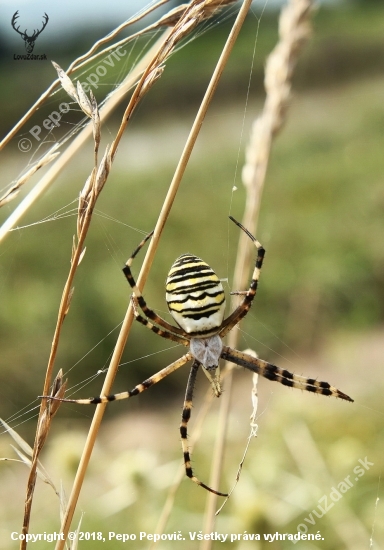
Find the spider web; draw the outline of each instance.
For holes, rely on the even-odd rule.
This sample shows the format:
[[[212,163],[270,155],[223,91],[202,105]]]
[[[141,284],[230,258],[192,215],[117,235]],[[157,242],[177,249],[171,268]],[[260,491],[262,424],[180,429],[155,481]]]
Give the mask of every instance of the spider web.
[[[103,376],[113,345],[115,334],[130,292],[121,274],[121,267],[143,234],[152,229],[154,214],[146,210],[151,197],[159,193],[160,182],[169,180],[172,170],[169,166],[176,160],[188,126],[187,122],[170,117],[167,121],[143,122],[143,129],[137,127],[118,153],[114,171],[123,171],[129,165],[129,193],[115,192],[113,185],[104,192],[113,195],[111,201],[103,197],[95,213],[94,225],[84,262],[84,275],[79,273],[72,308],[66,323],[59,363],[71,379],[74,372],[78,373],[77,382],[73,384],[67,396],[83,397],[99,393],[100,382],[94,380]],[[2,261],[3,325],[17,337],[8,339],[9,351],[2,355],[12,366],[16,381],[2,386],[2,401],[13,403],[19,387],[26,385],[37,369],[43,373],[56,306],[48,307],[48,301],[59,297],[68,264],[71,236],[74,230],[74,220],[68,219],[77,216],[77,196],[91,165],[92,152],[90,149],[75,162],[78,173],[67,173],[40,202],[39,208],[30,212],[14,231],[16,235],[4,243]],[[201,150],[209,147],[211,164],[215,164],[216,154],[224,145],[217,136],[224,135],[230,149],[235,144],[237,156],[219,190],[223,199],[207,228],[207,238],[201,247],[201,255],[208,261],[218,242],[223,243],[221,256],[222,264],[228,266],[218,275],[230,280],[234,244],[228,239],[226,222],[220,223],[232,209],[237,193],[236,186],[248,118],[254,117],[247,97],[253,81],[249,80],[243,86],[239,107],[225,113],[215,110],[208,116],[202,135],[202,144],[198,144],[191,162],[199,163]],[[15,143],[27,138],[34,144],[30,152],[19,153],[16,164],[19,176],[45,154],[54,143],[64,149],[87,124],[82,114],[63,91],[59,90],[45,103],[46,117],[39,112],[14,139]],[[84,83],[92,75],[100,76],[95,91],[101,106],[118,90],[126,74],[131,71],[158,35],[151,32],[133,43],[124,46],[125,54],[121,56],[112,50],[88,65],[79,74]],[[147,353],[142,352],[152,336],[140,327],[131,339],[142,341],[136,358],[130,355],[121,363],[119,389],[129,388],[157,370],[152,365],[152,359],[159,358],[159,364],[166,365],[169,357],[179,354],[180,349],[167,348],[153,336],[156,349]],[[181,232],[168,238],[158,254],[164,258],[164,266],[170,266],[175,257],[193,246],[193,234]],[[152,306],[165,317],[163,282],[166,273],[160,261],[155,266],[146,293]],[[94,307],[86,306],[84,315],[92,328],[92,319],[99,316],[106,319],[89,340],[83,323],[78,330],[70,327],[71,317],[83,303],[82,296],[90,294]],[[172,228],[183,227],[184,220],[194,214],[187,210],[194,194],[186,192],[176,204]],[[9,417],[7,421],[15,427],[35,416],[39,401],[33,401]],[[69,109],[51,130],[45,130],[41,123],[53,112],[60,112],[61,103],[68,103]],[[250,80],[252,75],[252,62],[256,55],[257,35],[264,5],[253,8],[258,22],[253,42],[250,46]],[[35,268],[35,259],[32,244],[37,241],[46,252],[42,260],[44,275],[41,279]],[[150,180],[143,177],[143,165],[147,161],[140,153],[143,149],[151,154],[151,164],[157,167]],[[243,342],[260,350],[264,338],[242,330]],[[103,127],[104,144],[114,137],[114,124],[108,120]],[[130,209],[141,209],[143,213],[140,224],[131,222],[129,214]],[[81,351],[66,359],[72,341],[82,341]],[[43,342],[34,349],[36,327],[42,324],[48,339],[43,339],[39,330],[37,340]],[[130,369],[137,363],[149,365],[146,374],[138,374]],[[29,131],[37,125],[42,127],[41,141],[37,141]],[[45,238],[51,227],[61,227],[59,234],[53,232],[55,243]],[[209,182],[214,178],[212,167],[199,174]],[[76,407],[76,415],[90,417],[94,411]],[[217,22],[207,24],[196,32],[194,38],[211,29]],[[252,309],[250,315],[256,322],[265,325],[267,332],[271,330]],[[220,15],[218,23],[224,23],[232,14],[231,10]],[[141,199],[135,188],[146,189],[146,195]],[[194,183],[187,175],[186,188],[193,188]],[[17,353],[17,348],[29,347],[29,353]],[[109,69],[105,75],[96,71],[101,66]],[[11,321],[5,317],[11,312],[17,314]],[[184,388],[179,387],[180,406]],[[178,451],[178,440],[176,435],[173,442]],[[34,307],[27,303],[35,296]],[[139,258],[134,265],[135,271],[140,265]],[[10,294],[17,296],[17,302],[10,299]],[[40,391],[31,390],[32,397]],[[13,176],[10,186],[18,179]],[[171,435],[176,434],[177,422]],[[51,279],[58,283],[51,287]],[[124,407],[124,416],[130,412]],[[129,382],[123,375],[128,372]],[[87,362],[87,375],[83,374]]]
[[[33,144],[31,152],[24,151],[24,155],[29,155],[27,165],[19,174],[23,173],[43,156],[54,144],[60,149],[71,143],[89,121],[61,88],[55,91],[45,104],[48,113],[62,113],[61,119],[47,131],[41,123],[41,112],[37,111],[33,119],[27,122],[26,127],[14,140],[18,143],[27,137]],[[117,92],[126,75],[131,72],[158,35],[158,31],[150,31],[139,38],[113,49],[85,65],[75,76],[84,84],[88,83],[97,97],[100,106],[104,105],[113,94]],[[127,235],[132,235],[130,242],[137,242],[136,233],[145,234],[147,229],[135,227],[126,222],[129,216],[119,217],[113,214],[113,205],[108,211],[96,209],[94,221],[103,252],[116,274],[115,282],[108,281],[103,290],[105,306],[100,306],[100,311],[107,307],[115,288],[119,287],[119,300],[125,300],[130,293],[120,275],[120,270],[129,252],[128,246],[122,245],[118,234],[124,229]],[[152,125],[143,132],[136,131],[127,146],[128,162],[126,156],[119,155],[114,168],[124,170],[127,164],[134,173],[141,171],[146,159],[139,154],[145,140],[150,140],[149,149],[154,166],[166,165],[178,157],[174,152],[180,145],[182,132],[186,132],[188,125],[174,120],[167,120],[166,124]],[[252,9],[255,22],[254,41],[250,50],[250,65],[248,81],[244,83],[244,91],[239,107],[230,118],[219,112],[219,121],[216,114],[209,116],[201,137],[208,143],[213,143],[212,132],[217,133],[218,129],[228,136],[233,126],[233,118],[238,119],[237,131],[234,135],[234,141],[237,146],[237,157],[232,169],[232,188],[227,185],[223,190],[229,213],[232,207],[245,133],[245,129],[249,110],[249,96],[252,84],[253,62],[256,55],[260,23],[267,3]],[[22,257],[28,232],[43,230],[46,224],[62,224],[66,219],[77,216],[77,199],[72,189],[68,190],[70,202],[62,203],[63,183],[54,187],[55,201],[61,205],[43,217],[12,229],[17,234],[16,247],[5,242],[5,248],[10,258],[4,257],[4,265]],[[117,328],[110,330],[110,324],[103,336],[77,359],[73,363],[65,361],[64,369],[65,373],[84,370],[84,363],[88,364],[87,377],[81,376],[70,391],[81,397],[87,386],[104,373],[110,357],[112,342],[111,336]],[[187,42],[194,40],[217,24],[221,24],[232,17],[234,11],[232,7],[220,14],[217,21],[204,23]],[[6,419],[14,427],[28,419],[30,410],[27,406]],[[158,350],[149,354],[141,354],[136,358],[125,362],[131,364],[169,350]],[[163,296],[155,300],[156,309],[163,315],[169,315],[164,310]],[[227,250],[224,257],[227,265],[227,282],[231,271],[229,264],[230,243],[227,237]],[[100,362],[99,349],[105,341],[110,342]],[[244,341],[251,339],[260,346],[264,343],[248,333]],[[114,136],[108,120],[103,133]],[[42,197],[43,208],[47,210],[52,202]],[[167,147],[158,146],[166,133]],[[68,230],[68,243],[73,228],[69,219]],[[92,384],[93,390],[87,390],[90,394],[97,393],[97,385]],[[59,107],[65,103],[69,108],[68,113]],[[159,285],[152,283],[152,287],[158,291]],[[33,210],[27,217],[36,217]],[[8,395],[12,395],[16,392],[13,387]],[[148,375],[156,369],[151,366]],[[196,157],[200,153],[198,143]],[[135,374],[135,380],[143,375]],[[86,279],[80,283],[87,286]],[[62,281],[58,278],[58,289]],[[85,180],[78,176],[80,183]],[[212,146],[212,156],[216,152]],[[32,410],[36,410],[37,405],[33,405]],[[128,382],[122,382],[124,388]],[[91,411],[82,414],[91,415]],[[42,130],[37,133],[36,127]],[[252,317],[257,318],[252,312]]]
[[[0,195],[6,193],[24,173],[42,159],[54,145],[56,151],[63,151],[89,123],[77,105],[60,87],[54,91],[44,104],[24,126],[11,144],[17,144],[19,152],[16,163],[11,159],[12,166],[23,164],[16,177],[1,189]],[[2,273],[2,286],[6,287],[12,272],[10,267],[14,263],[23,265],[33,264],[32,243],[40,240],[50,225],[65,224],[64,232],[70,237],[74,223],[69,219],[77,216],[77,191],[72,183],[82,186],[88,167],[84,170],[84,178],[76,161],[76,169],[80,174],[63,175],[49,193],[41,198],[37,208],[32,208],[19,225],[10,231],[17,236],[3,242]],[[118,91],[127,74],[131,73],[159,35],[159,31],[150,30],[134,40],[110,49],[74,73],[73,80],[78,79],[92,89],[101,108]],[[142,171],[146,158],[139,150],[150,151],[152,165],[167,166],[169,172],[169,163],[174,162],[188,127],[188,122],[174,118],[156,125],[144,123],[144,130],[137,129],[132,137],[128,137],[127,152],[129,159],[124,154],[118,155],[115,165],[116,170],[125,170],[127,163],[134,176]],[[115,214],[109,203],[104,209],[97,208],[95,212],[95,238],[101,239],[101,247],[107,260],[111,259],[121,289],[120,298],[125,300],[130,293],[120,275],[121,266],[127,258],[131,245],[122,245],[118,234],[123,229],[126,235],[132,235],[128,242],[135,243],[137,239],[136,233],[144,235],[148,229],[128,224],[129,216]],[[99,359],[89,359],[95,349],[111,336],[114,329],[107,328],[106,333],[74,362],[64,365],[65,373],[83,368],[81,363],[87,360],[95,365],[87,376],[75,384],[79,391],[105,370]],[[197,39],[203,34],[233,17],[236,9],[232,6],[220,13],[214,22],[204,22],[178,49]],[[250,60],[254,57],[258,30],[265,5],[253,8],[256,25],[255,43],[250,53]],[[238,144],[238,165],[246,115],[248,99],[246,99],[239,133],[235,139]],[[22,409],[6,419],[9,423],[28,418],[28,409]],[[107,121],[103,127],[104,139],[114,138],[113,122]],[[41,288],[41,295],[34,308],[44,310],[48,305]],[[63,248],[63,258],[56,258],[55,262],[59,271],[69,249]],[[6,216],[19,198],[3,207],[0,213]],[[13,308],[10,292],[4,303],[3,312]],[[13,382],[6,398],[12,402],[15,394],[15,386]],[[27,299],[22,289],[18,294],[17,301],[25,305]],[[16,318],[16,335],[26,319]],[[15,380],[22,378],[23,368],[21,364],[16,370]],[[10,337],[8,341],[10,355],[17,341]],[[32,187],[29,181],[20,191],[21,197]],[[157,309],[165,315],[163,300],[159,298]],[[57,250],[53,241],[43,245],[48,255],[52,245]],[[89,151],[82,156],[81,164],[92,158]],[[225,190],[228,201],[232,201],[233,191]],[[167,137],[167,148],[162,147],[161,142],[165,133]],[[52,278],[46,270],[42,283]],[[138,361],[147,355],[141,355],[136,359],[132,359],[127,362]],[[102,364],[106,365],[110,352],[103,359]],[[58,277],[57,290],[62,283],[62,278]],[[104,289],[108,293],[113,292],[110,285]],[[37,212],[44,212],[43,217],[36,217]],[[251,81],[246,84],[248,96]],[[233,171],[233,178],[236,178],[237,166]],[[228,125],[224,124],[224,131],[228,133]],[[34,278],[29,270],[29,280]],[[225,117],[221,114],[220,119],[222,123]],[[149,141],[149,146],[145,147],[145,141]],[[160,350],[151,353],[161,354]],[[49,210],[54,203],[54,210]]]

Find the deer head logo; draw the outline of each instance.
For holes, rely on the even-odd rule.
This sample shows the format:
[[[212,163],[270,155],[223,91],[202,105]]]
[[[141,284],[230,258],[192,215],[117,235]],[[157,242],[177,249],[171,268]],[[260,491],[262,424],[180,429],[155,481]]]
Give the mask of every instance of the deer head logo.
[[[15,31],[20,34],[25,43],[25,46],[27,53],[32,53],[35,45],[35,42],[37,38],[47,25],[49,19],[47,13],[44,14],[43,27],[39,30],[35,30],[31,36],[28,36],[26,28],[24,32],[19,31],[20,26],[16,28],[16,21],[19,16],[17,10],[12,18],[11,24]]]

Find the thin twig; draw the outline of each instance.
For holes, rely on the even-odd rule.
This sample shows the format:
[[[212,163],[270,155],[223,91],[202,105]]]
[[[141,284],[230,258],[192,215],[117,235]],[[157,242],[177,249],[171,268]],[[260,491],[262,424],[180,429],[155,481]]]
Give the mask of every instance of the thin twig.
[[[251,429],[248,437],[246,446],[241,460],[239,465],[234,484],[228,493],[228,495],[220,507],[216,512],[215,516],[219,515],[231,496],[236,487],[239,480],[248,450],[252,439],[257,436],[258,425],[256,424],[256,420],[258,404],[258,394],[257,392],[258,374],[254,372],[253,377],[253,383],[251,395],[252,403],[252,413],[250,419],[251,420],[250,425]],[[255,357],[258,355],[252,350],[246,350],[246,353],[250,354]]]

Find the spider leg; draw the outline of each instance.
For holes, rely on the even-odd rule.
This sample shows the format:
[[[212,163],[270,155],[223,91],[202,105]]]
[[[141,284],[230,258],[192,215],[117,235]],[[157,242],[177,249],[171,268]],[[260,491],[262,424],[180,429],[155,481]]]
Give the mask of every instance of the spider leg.
[[[344,393],[332,386],[328,383],[293,374],[286,370],[260,359],[255,358],[247,354],[231,348],[224,346],[221,356],[223,359],[244,367],[253,372],[255,372],[272,381],[276,381],[286,386],[300,389],[324,395],[337,397],[348,401],[353,402],[354,400]]]
[[[141,241],[128,260],[123,268],[123,272],[127,280],[131,287],[139,305],[146,317],[147,317],[168,331],[173,332],[183,337],[184,332],[179,328],[172,325],[158,315],[151,309],[148,306],[139,288],[137,287],[136,282],[131,272],[130,268],[137,254],[153,234],[153,230]]]
[[[210,492],[220,496],[229,496],[225,493],[222,493],[214,490],[199,480],[193,473],[187,439],[187,425],[190,419],[192,406],[193,391],[199,366],[201,365],[196,359],[192,365],[187,385],[181,420],[180,429],[181,438],[186,474],[191,480]]]
[[[87,399],[57,399],[56,400],[80,404],[84,405],[105,403],[120,400],[127,399],[137,395],[143,392],[169,375],[194,358],[191,353],[187,353],[180,358],[141,383],[135,386],[132,390],[105,396],[99,396]],[[43,398],[56,399],[48,396],[39,396]]]
[[[257,250],[257,256],[251,282],[249,289],[245,294],[244,298],[239,306],[223,321],[221,330],[218,335],[222,338],[246,315],[251,306],[257,291],[258,283],[265,253],[264,248],[246,228],[232,217],[230,216],[231,220],[242,229],[253,242]]]
[[[147,328],[156,334],[162,337],[176,342],[188,347],[190,342],[186,338],[182,338],[168,331],[160,329],[160,328],[154,325],[141,315],[138,310],[138,305],[136,296],[132,294],[131,300],[136,321],[140,322],[142,324]]]

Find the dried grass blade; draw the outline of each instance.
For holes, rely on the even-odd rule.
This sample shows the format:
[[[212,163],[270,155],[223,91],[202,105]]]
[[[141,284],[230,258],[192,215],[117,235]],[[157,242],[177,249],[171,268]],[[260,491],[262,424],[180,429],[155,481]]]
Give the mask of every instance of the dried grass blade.
[[[55,62],[51,61],[52,64],[56,70],[60,81],[63,88],[72,99],[79,103],[79,98],[77,90],[72,81],[63,69]]]
[[[0,417],[0,421],[10,435],[17,444],[27,455],[31,457],[33,453],[33,451],[30,445],[14,430],[2,419]]]
[[[43,482],[51,486],[58,496],[58,492],[51,477],[48,474],[46,470],[42,465],[40,461],[38,461],[37,475],[38,475]],[[21,461],[29,467],[31,466],[32,462],[27,456],[18,449],[15,446],[11,445],[12,448],[19,457],[20,457]]]
[[[78,548],[79,535],[83,517],[84,514],[82,512],[76,531],[76,536],[75,536],[72,544],[70,550],[77,550]]]

